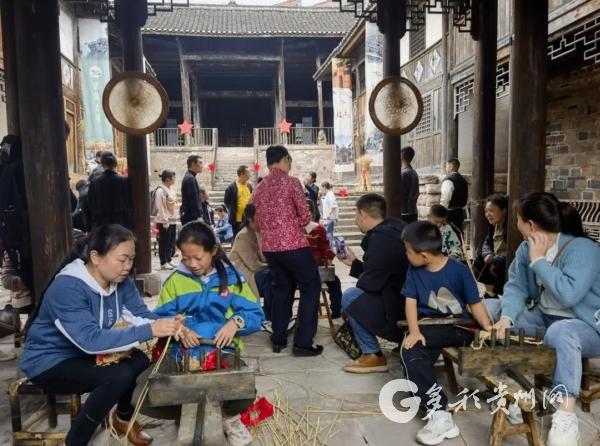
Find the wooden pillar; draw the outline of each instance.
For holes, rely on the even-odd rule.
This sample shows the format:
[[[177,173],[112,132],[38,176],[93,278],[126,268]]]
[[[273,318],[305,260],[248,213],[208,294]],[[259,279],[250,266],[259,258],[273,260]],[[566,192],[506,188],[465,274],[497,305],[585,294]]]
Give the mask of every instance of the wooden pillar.
[[[381,17],[380,29],[384,35],[383,62],[383,77],[400,76],[400,40],[405,32],[405,23],[406,5],[404,0],[379,0],[378,6]],[[384,134],[383,141],[383,173],[384,193],[387,203],[388,217],[401,218],[402,187],[400,173],[401,165],[401,141],[400,136]]]
[[[183,116],[183,120],[192,123],[192,115],[190,91],[190,83],[189,68],[187,63],[183,57],[183,51],[180,39],[177,37],[177,43],[180,62],[181,90],[182,104]],[[191,145],[191,137],[187,133],[184,137],[186,146]]]
[[[198,127],[202,127],[200,110],[200,106],[199,89],[200,87],[197,73],[193,72],[191,74],[191,82],[192,112],[192,118],[194,125]]]
[[[507,265],[509,265],[518,246],[522,239],[516,225],[516,216],[511,214],[512,204],[529,192],[543,192],[545,181],[545,164],[548,66],[547,68],[548,8],[548,0],[542,0],[534,2],[516,0],[513,4],[513,29],[514,35],[510,63],[511,98],[510,105],[510,118],[509,171],[508,180],[509,202],[508,250]]]
[[[442,64],[443,70],[442,79],[442,99],[443,103],[442,110],[442,131],[443,145],[440,163],[442,172],[445,173],[445,167],[447,159],[458,157],[457,130],[457,120],[454,115],[454,91],[450,77],[450,73],[454,65],[454,59],[453,55],[454,49],[454,28],[452,24],[452,16],[450,12],[443,15],[442,46]]]
[[[42,292],[71,247],[71,221],[61,73],[59,35],[59,15],[58,0],[19,0],[14,3],[17,70],[19,74],[18,85],[18,98],[19,121],[27,125],[22,133],[23,163],[26,170],[25,185],[30,223],[29,228],[33,267],[33,294],[37,303]]]
[[[318,125],[321,130],[324,126],[324,121],[323,102],[322,85],[322,81],[320,78],[317,82],[317,90],[318,112]],[[316,60],[317,71],[321,65],[321,59],[319,55],[317,55]]]
[[[135,263],[136,273],[151,273],[150,217],[149,200],[148,201],[149,187],[148,156],[146,136],[132,135],[126,135],[128,174],[131,190],[133,206],[133,230],[137,239],[137,249]],[[116,17],[122,32],[123,64],[125,71],[143,71],[143,57],[141,27],[145,24],[147,16],[147,0],[118,0],[116,4]]]
[[[285,70],[284,47],[284,41],[285,40],[281,39],[280,46],[280,57],[278,75],[278,83],[279,115],[279,121],[280,121],[286,118],[286,104],[285,81]]]
[[[475,41],[475,61],[473,111],[473,177],[471,189],[471,232],[473,252],[479,252],[488,231],[488,224],[484,215],[485,200],[493,191],[494,175],[496,96],[497,22],[497,0],[475,1],[476,6],[473,10],[473,14],[477,21],[474,35]]]
[[[17,64],[15,34],[15,0],[2,0],[0,7],[2,30],[2,44],[4,67],[6,104],[7,128],[9,134],[20,135],[18,97],[18,87]]]

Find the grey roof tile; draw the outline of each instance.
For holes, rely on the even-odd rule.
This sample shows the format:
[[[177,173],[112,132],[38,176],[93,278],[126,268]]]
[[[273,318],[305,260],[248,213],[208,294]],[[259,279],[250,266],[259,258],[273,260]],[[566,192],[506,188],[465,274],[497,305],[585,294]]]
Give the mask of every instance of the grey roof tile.
[[[146,25],[143,29],[144,34],[155,35],[236,36],[279,36],[299,37],[303,36],[342,37],[352,26],[355,20],[353,14],[339,12],[339,10],[330,8],[257,7],[240,6],[205,6],[176,8],[171,12],[158,12],[156,16],[148,17]]]

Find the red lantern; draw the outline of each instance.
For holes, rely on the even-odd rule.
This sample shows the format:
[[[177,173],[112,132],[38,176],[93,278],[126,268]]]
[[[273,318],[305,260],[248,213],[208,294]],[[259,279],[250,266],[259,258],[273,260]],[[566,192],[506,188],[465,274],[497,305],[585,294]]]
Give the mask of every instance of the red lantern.
[[[216,170],[216,164],[211,162],[212,163],[208,163],[207,166],[210,171],[213,172]]]
[[[260,163],[256,162],[253,164],[253,168],[254,172],[258,173],[260,171],[261,167]]]

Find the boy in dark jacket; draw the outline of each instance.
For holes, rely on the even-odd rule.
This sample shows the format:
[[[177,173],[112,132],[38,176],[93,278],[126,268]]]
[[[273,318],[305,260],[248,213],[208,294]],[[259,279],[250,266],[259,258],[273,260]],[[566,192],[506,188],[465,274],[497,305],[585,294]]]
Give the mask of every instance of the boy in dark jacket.
[[[355,288],[346,289],[342,298],[342,310],[346,313],[363,355],[356,361],[344,367],[345,372],[356,373],[387,372],[387,361],[380,349],[376,335],[392,341],[400,341],[400,333],[396,321],[404,319],[404,300],[400,293],[404,283],[408,262],[401,236],[406,224],[402,220],[392,218],[386,219],[386,203],[384,198],[378,194],[370,193],[359,198],[356,204],[356,222],[361,232],[366,234],[361,243],[364,252],[363,261],[358,260],[350,249],[346,247],[346,258],[340,260],[351,268],[350,275],[359,279]]]

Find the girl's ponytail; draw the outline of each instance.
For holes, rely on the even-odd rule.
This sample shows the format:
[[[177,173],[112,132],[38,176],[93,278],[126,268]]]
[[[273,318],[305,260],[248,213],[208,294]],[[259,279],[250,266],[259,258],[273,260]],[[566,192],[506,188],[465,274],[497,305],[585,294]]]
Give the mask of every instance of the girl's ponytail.
[[[573,206],[566,202],[559,202],[557,205],[560,217],[561,232],[576,237],[588,237],[584,230],[581,217],[578,211]]]

